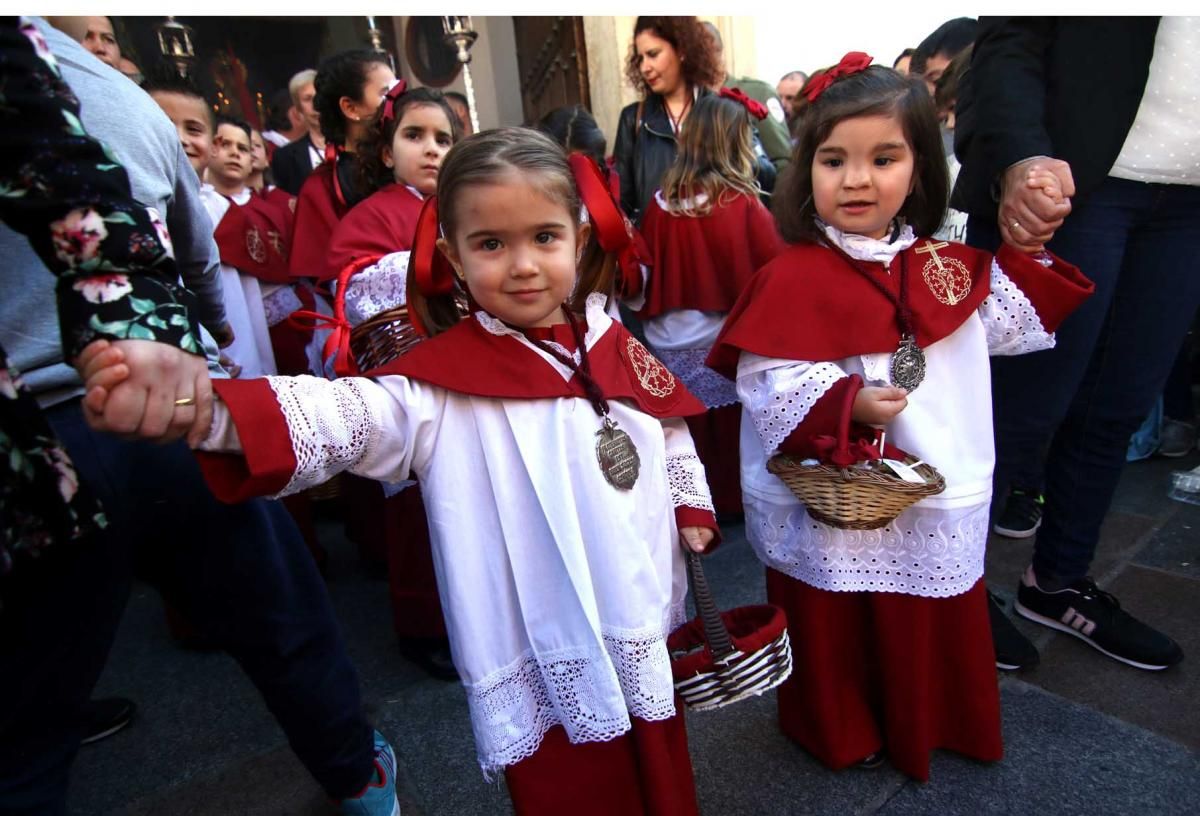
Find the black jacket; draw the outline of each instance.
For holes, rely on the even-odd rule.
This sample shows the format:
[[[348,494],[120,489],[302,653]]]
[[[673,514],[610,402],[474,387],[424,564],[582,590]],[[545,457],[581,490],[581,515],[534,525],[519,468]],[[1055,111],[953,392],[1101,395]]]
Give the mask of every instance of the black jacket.
[[[1069,163],[1077,189],[1076,204],[1102,184],[1119,154],[1139,108],[1148,76],[1159,17],[1090,18],[1020,17],[983,17],[969,68],[960,84],[956,113],[955,153],[962,164],[951,205],[978,217],[994,219],[997,208],[995,183],[1006,168],[1028,156],[1046,155]]]
[[[623,109],[620,116],[614,149],[615,167],[620,180],[622,208],[630,219],[639,225],[654,192],[659,188],[662,177],[674,161],[677,153],[677,142],[661,96],[657,94],[649,94],[642,103],[632,103]],[[754,137],[759,160],[756,175],[759,185],[769,193],[774,187],[776,175],[775,167],[762,149],[756,133]],[[702,88],[698,96],[709,95],[711,91]],[[641,109],[640,128],[638,118],[640,105]]]
[[[310,136],[306,133],[303,137],[276,150],[270,164],[274,180],[277,186],[292,195],[298,195],[301,187],[313,170],[309,150],[312,143]]]

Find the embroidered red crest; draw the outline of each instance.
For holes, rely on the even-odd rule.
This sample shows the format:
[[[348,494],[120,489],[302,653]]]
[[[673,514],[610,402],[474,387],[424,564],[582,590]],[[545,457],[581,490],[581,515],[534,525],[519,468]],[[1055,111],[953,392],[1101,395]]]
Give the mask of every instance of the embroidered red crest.
[[[677,389],[677,380],[671,372],[641,344],[633,337],[628,337],[626,345],[626,354],[640,387],[654,397],[662,399],[672,394]]]
[[[267,262],[267,254],[266,247],[260,234],[256,227],[249,227],[246,232],[246,248],[249,255],[254,261],[261,264]]]
[[[922,276],[927,286],[939,302],[945,305],[953,306],[964,300],[970,293],[972,286],[971,272],[964,263],[956,258],[939,256],[937,250],[946,248],[950,245],[945,242],[934,243],[927,240],[923,245],[915,250],[919,254],[927,254],[931,256],[922,269]]]

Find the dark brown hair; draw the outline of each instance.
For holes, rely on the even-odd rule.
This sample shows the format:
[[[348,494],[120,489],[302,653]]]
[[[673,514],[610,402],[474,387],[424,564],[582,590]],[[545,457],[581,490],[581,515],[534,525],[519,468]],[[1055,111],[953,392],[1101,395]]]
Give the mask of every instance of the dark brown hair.
[[[423,87],[406,90],[397,98],[393,107],[393,116],[386,122],[382,121],[387,103],[381,104],[373,116],[366,134],[357,143],[357,156],[356,169],[358,185],[364,197],[393,182],[394,178],[393,170],[383,163],[383,150],[392,146],[394,136],[407,110],[412,107],[425,106],[441,109],[449,121],[452,144],[462,138],[462,129],[458,118],[440,91]]]
[[[715,87],[723,73],[716,46],[712,37],[695,16],[656,17],[638,16],[625,69],[627,79],[643,98],[651,93],[640,72],[636,40],[637,35],[647,31],[671,44],[681,61],[681,73],[684,80],[690,87]]]
[[[524,181],[536,185],[543,194],[563,205],[578,225],[581,212],[581,203],[565,150],[548,135],[529,128],[511,127],[484,131],[458,142],[445,157],[439,174],[437,191],[440,223],[445,240],[453,242],[457,226],[457,206],[472,186],[494,183],[514,172]],[[424,297],[415,283],[415,269],[410,263],[408,281],[408,308],[416,313],[432,337],[458,323],[459,316],[451,296]],[[607,255],[599,249],[594,234],[584,249],[584,259],[579,265],[578,281],[571,307],[583,303],[587,295],[603,286],[603,268],[607,263]]]
[[[922,80],[906,78],[888,67],[873,65],[863,71],[837,80],[806,109],[798,130],[799,140],[790,163],[775,190],[772,209],[782,236],[790,243],[815,243],[821,240],[812,193],[812,166],[816,151],[840,121],[861,116],[895,116],[899,121],[914,158],[913,189],[897,215],[906,219],[918,236],[928,236],[937,230],[944,218],[949,192],[949,181],[940,132],[932,101]]]
[[[321,64],[313,81],[315,92],[313,105],[320,117],[321,132],[327,141],[336,145],[345,146],[347,131],[345,115],[340,108],[340,98],[345,97],[361,102],[368,73],[375,64],[389,65],[387,54],[366,49],[354,49],[336,53],[326,58]]]

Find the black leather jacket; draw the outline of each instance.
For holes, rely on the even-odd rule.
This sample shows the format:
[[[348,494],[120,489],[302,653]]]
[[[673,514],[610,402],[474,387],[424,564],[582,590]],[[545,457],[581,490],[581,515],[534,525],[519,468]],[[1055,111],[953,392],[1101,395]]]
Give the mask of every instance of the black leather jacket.
[[[644,213],[664,174],[674,161],[677,153],[677,143],[661,95],[649,94],[642,103],[632,103],[623,109],[620,116],[614,149],[615,167],[620,179],[622,209],[634,223],[640,225]],[[775,185],[776,171],[754,133],[756,152],[758,156],[757,181],[764,191],[770,192]],[[713,92],[703,88],[697,96],[704,96]],[[638,126],[639,104],[641,108],[641,120]]]

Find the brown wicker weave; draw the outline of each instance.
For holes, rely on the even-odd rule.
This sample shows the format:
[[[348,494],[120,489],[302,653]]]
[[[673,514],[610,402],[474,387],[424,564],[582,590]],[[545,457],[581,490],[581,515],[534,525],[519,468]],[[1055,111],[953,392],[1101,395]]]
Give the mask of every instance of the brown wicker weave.
[[[350,337],[350,348],[361,372],[367,372],[382,366],[403,355],[423,339],[412,326],[406,306],[399,306],[381,312],[353,328]],[[464,298],[456,297],[460,315],[465,316],[470,312]]]
[[[767,469],[782,480],[797,498],[804,504],[810,516],[822,523],[840,529],[868,530],[884,527],[914,503],[924,498],[941,493],[945,487],[945,480],[934,467],[908,455],[903,461],[924,478],[924,483],[907,482],[884,468],[868,465],[843,468],[822,464],[805,466],[797,458],[782,454],[772,457],[767,464]],[[840,419],[837,442],[840,450],[848,449],[850,419],[854,398],[862,384],[858,375],[853,375]]]

